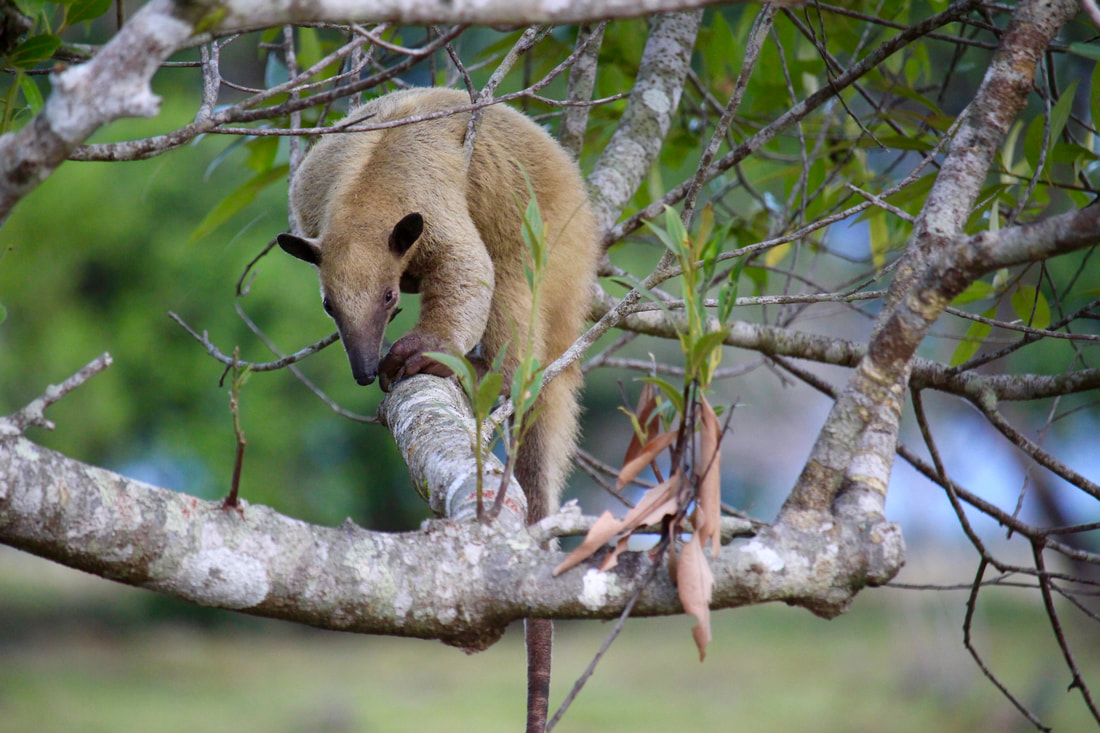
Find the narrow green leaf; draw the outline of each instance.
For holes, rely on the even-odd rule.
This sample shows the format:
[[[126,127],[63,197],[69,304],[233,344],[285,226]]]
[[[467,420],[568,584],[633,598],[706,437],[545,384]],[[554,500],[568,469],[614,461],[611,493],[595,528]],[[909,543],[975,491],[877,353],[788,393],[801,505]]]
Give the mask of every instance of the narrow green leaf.
[[[1044,117],[1038,114],[1028,125],[1024,138],[1024,150],[1025,158],[1029,166],[1028,171],[1029,174],[1036,169],[1039,161],[1042,148],[1043,139]]]
[[[889,233],[886,218],[886,211],[875,206],[874,213],[869,218],[869,239],[873,265],[876,270],[881,270],[886,264],[886,257],[889,246]]]
[[[1033,286],[1019,285],[1012,295],[1011,303],[1017,317],[1026,325],[1040,329],[1046,329],[1050,324],[1051,317],[1049,305],[1044,295]]]
[[[1096,61],[1100,61],[1100,46],[1094,43],[1078,42],[1070,43],[1069,51],[1076,55]]]
[[[194,231],[188,241],[192,243],[210,234],[253,201],[260,191],[277,181],[284,180],[288,174],[289,166],[284,164],[258,174],[234,191],[212,210],[203,220]]]
[[[706,387],[709,383],[713,367],[716,367],[721,355],[721,349],[728,332],[724,329],[716,332],[710,332],[702,336],[694,343],[689,361],[694,376]]]
[[[1060,138],[1069,118],[1072,108],[1077,83],[1076,79],[1068,85],[1062,92],[1057,102],[1051,110],[1051,121],[1050,142],[1049,147],[1053,147],[1056,141]]]
[[[430,351],[425,353],[425,355],[450,369],[458,378],[472,406],[474,406],[476,395],[473,391],[473,387],[476,383],[477,377],[476,369],[470,361],[463,356],[450,353]]]
[[[991,326],[982,322],[973,321],[955,351],[950,362],[950,366],[957,366],[965,363],[971,359],[981,347],[982,343],[991,331]],[[982,314],[985,318],[993,318],[997,314],[995,305]]]
[[[19,84],[25,98],[33,113],[37,114],[45,104],[40,90],[32,78],[26,74],[20,72],[18,76]]]
[[[683,395],[677,388],[667,381],[659,377],[653,376],[640,378],[640,381],[652,384],[660,389],[667,399],[673,406],[678,414],[682,415],[684,412],[684,406]]]

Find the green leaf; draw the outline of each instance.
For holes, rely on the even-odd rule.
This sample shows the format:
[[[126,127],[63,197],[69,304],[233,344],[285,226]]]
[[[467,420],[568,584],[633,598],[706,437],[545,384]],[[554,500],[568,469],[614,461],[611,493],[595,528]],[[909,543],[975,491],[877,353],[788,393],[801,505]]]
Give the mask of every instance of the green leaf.
[[[260,191],[273,183],[285,179],[289,171],[289,166],[284,164],[258,174],[230,194],[207,215],[194,231],[189,239],[189,243],[193,243],[210,234],[253,201]]]
[[[269,170],[274,163],[278,151],[279,137],[273,135],[256,137],[245,143],[248,153],[245,163],[249,168],[259,173]]]
[[[875,206],[874,213],[869,218],[869,237],[873,266],[877,272],[886,266],[886,255],[889,248],[889,233],[886,218],[886,211]]]
[[[980,348],[982,343],[991,331],[991,326],[981,322],[973,321],[969,327],[954,353],[950,362],[950,366],[957,366],[965,363],[971,359]],[[985,318],[993,318],[997,314],[995,305],[982,314]]]
[[[1051,316],[1049,305],[1044,295],[1033,286],[1019,285],[1011,297],[1012,306],[1018,318],[1025,324],[1038,329],[1045,329],[1050,326]]]
[[[1062,92],[1060,97],[1054,106],[1051,111],[1051,121],[1050,140],[1049,147],[1053,147],[1055,142],[1060,138],[1070,115],[1077,85],[1077,81],[1073,81]]]
[[[113,0],[77,0],[68,7],[65,19],[66,25],[71,26],[81,22],[97,18],[104,14],[111,7]]]
[[[1034,171],[1039,161],[1042,148],[1043,138],[1044,118],[1041,114],[1032,119],[1027,128],[1024,139],[1024,147],[1025,159],[1029,165],[1028,173]]]
[[[300,70],[308,69],[322,59],[324,55],[322,51],[318,30],[314,28],[299,27],[296,45],[296,59]]]
[[[445,352],[430,351],[425,353],[426,356],[442,364],[456,374],[473,407],[476,401],[473,387],[478,379],[476,369],[470,361],[463,356]]]
[[[1094,67],[1091,78],[1089,99],[1091,118],[1094,122],[1100,120],[1100,63],[1097,63]],[[1100,47],[1092,46],[1098,50],[1098,55],[1100,55]]]
[[[1081,42],[1075,42],[1070,44],[1069,49],[1070,53],[1096,61],[1100,61],[1100,48],[1097,44]]]
[[[15,4],[24,15],[34,19],[42,9],[43,10],[47,4],[45,0],[16,0]],[[70,3],[63,1],[55,3],[63,6]]]
[[[716,366],[720,358],[722,345],[728,333],[725,329],[719,331],[706,333],[693,344],[689,361],[690,369],[694,373],[690,376],[697,377],[704,387],[708,386],[712,368]]]
[[[18,76],[19,84],[25,98],[33,113],[37,114],[44,105],[44,101],[41,92],[36,84],[31,77],[24,73],[20,72]]]
[[[484,378],[478,388],[474,408],[475,414],[481,416],[487,416],[500,396],[503,382],[503,375],[499,373],[489,373]]]
[[[994,296],[996,292],[992,285],[984,281],[975,281],[954,299],[951,304],[957,306]]]
[[[677,388],[667,381],[659,377],[653,376],[640,378],[640,381],[652,384],[660,389],[668,401],[672,404],[679,415],[683,415],[684,411],[684,406],[683,395]]]
[[[49,60],[61,43],[61,39],[51,34],[41,34],[26,38],[8,57],[11,64],[18,68],[29,68],[43,61]]]

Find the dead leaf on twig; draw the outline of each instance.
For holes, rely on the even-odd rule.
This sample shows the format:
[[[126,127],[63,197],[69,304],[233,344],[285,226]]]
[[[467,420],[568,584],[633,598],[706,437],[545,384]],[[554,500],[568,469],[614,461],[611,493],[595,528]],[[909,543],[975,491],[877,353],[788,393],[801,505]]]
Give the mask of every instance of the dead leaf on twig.
[[[677,431],[671,431],[658,435],[649,441],[634,457],[624,464],[619,473],[616,488],[619,492],[650,464],[654,462],[657,456],[674,442],[677,436]]]
[[[699,652],[701,662],[705,659],[706,647],[711,638],[709,611],[714,582],[714,578],[702,548],[699,534],[695,533],[682,548],[677,565],[677,584],[680,601],[686,613],[695,616],[697,623],[692,632]]]
[[[720,465],[720,449],[721,429],[715,412],[703,396],[700,401],[702,415],[701,420],[701,452],[697,466],[702,471],[699,478],[696,508],[692,518],[696,533],[703,547],[710,539],[712,543],[711,554],[715,557],[720,550],[721,540],[720,524],[721,506]]]

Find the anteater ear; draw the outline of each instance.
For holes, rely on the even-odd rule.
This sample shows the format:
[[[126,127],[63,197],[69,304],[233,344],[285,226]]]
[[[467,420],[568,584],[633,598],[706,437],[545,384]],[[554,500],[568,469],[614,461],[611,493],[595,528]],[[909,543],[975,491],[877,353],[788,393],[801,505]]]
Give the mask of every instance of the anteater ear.
[[[423,218],[421,214],[414,212],[403,217],[394,227],[389,238],[389,249],[398,257],[404,256],[421,235],[423,230]]]
[[[318,240],[300,237],[287,233],[280,233],[277,238],[279,246],[287,253],[316,267],[320,267],[321,259],[321,250]]]

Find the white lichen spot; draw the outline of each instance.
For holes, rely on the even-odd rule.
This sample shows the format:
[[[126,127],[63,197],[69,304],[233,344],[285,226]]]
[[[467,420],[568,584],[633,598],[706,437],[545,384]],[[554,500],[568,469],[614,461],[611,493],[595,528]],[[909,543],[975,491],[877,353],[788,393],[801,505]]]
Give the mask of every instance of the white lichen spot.
[[[568,11],[573,5],[572,0],[545,0],[543,4],[543,9],[547,15],[556,15],[556,14]]]
[[[15,441],[15,451],[18,457],[22,460],[30,462],[37,462],[39,459],[39,454],[33,443],[23,440]]]
[[[398,625],[400,626],[413,606],[413,598],[406,585],[402,585],[397,588],[393,603],[394,611],[394,618]]]
[[[751,562],[753,569],[758,571],[777,572],[783,570],[785,566],[784,560],[773,550],[758,540],[754,539],[744,546],[743,551],[751,558]]]
[[[583,577],[583,590],[579,599],[585,607],[594,610],[602,607],[606,604],[609,594],[609,575],[593,568],[587,571]]]
[[[642,98],[646,105],[655,112],[661,115],[668,114],[671,108],[671,102],[667,94],[657,89],[650,88],[643,93]]]
[[[101,558],[109,562],[124,562],[130,560],[134,554],[134,547],[131,543],[123,546],[115,548],[105,548]]]
[[[473,566],[477,566],[480,562],[484,554],[484,547],[474,543],[469,543],[463,547],[463,554],[466,562]]]
[[[169,585],[177,587],[203,604],[232,609],[250,608],[262,602],[267,596],[270,587],[264,564],[259,559],[222,547],[187,556]]]

